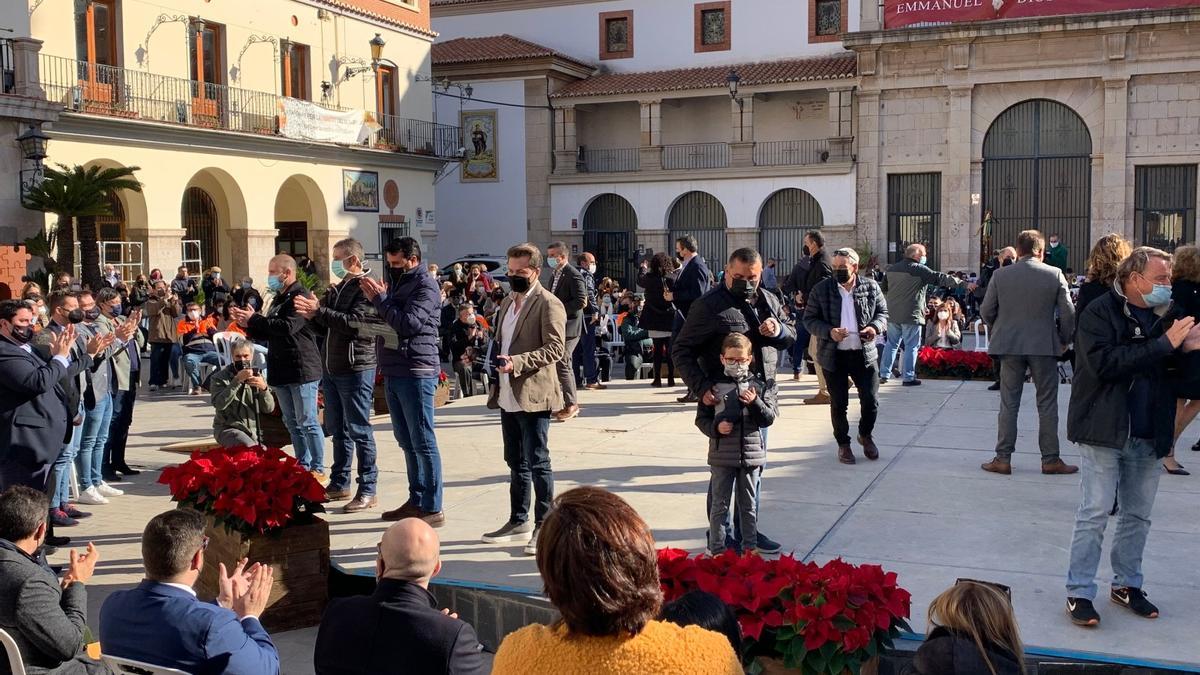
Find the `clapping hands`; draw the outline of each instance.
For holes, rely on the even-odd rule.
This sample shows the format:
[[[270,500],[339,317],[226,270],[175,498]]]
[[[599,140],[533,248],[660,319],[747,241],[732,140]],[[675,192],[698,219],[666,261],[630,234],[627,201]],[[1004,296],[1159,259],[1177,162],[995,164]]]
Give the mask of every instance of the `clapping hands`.
[[[217,601],[219,605],[233,610],[240,619],[250,616],[259,617],[266,608],[273,583],[273,568],[256,563],[247,569],[248,559],[242,558],[237,563],[232,572],[228,572],[224,564],[220,562],[218,579],[219,591]]]

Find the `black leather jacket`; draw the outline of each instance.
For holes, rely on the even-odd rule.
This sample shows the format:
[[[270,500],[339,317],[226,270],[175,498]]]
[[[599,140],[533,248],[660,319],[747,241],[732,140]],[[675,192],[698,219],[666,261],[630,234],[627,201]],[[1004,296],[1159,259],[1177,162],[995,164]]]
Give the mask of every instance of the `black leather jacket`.
[[[342,375],[374,368],[377,362],[374,336],[360,336],[358,327],[365,323],[379,323],[375,308],[360,289],[361,276],[348,276],[336,285],[329,287],[314,318],[315,322],[325,328],[324,359],[325,372],[335,375]]]

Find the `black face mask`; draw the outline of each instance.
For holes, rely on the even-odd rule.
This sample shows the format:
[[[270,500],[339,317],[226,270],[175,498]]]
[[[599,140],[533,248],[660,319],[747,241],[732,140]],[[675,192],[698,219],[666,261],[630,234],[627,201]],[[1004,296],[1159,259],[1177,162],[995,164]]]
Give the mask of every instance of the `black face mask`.
[[[835,278],[839,284],[845,284],[849,282],[851,278],[851,274],[849,268],[838,268],[834,270]]]
[[[1013,260],[1009,258],[1005,258],[1001,265],[1002,266],[1008,266],[1012,264],[1013,264]]]
[[[676,257],[678,260],[683,261],[684,257],[683,253],[679,252],[677,252]]]
[[[744,299],[750,301],[754,299],[757,291],[757,284],[752,283],[745,279],[734,279],[730,288],[731,292],[735,297]]]
[[[24,345],[31,341],[33,336],[33,329],[31,325],[20,327],[13,325],[11,332],[11,340],[18,345]]]
[[[93,308],[83,312],[84,316],[87,321],[95,321],[100,315],[100,310],[97,306]]]
[[[512,290],[522,294],[527,292],[531,285],[530,280],[524,276],[514,275],[509,278],[509,280]]]
[[[68,314],[68,319],[69,323],[74,324],[78,324],[84,321],[85,317],[83,310],[76,308],[78,309],[71,310]]]
[[[804,246],[803,249],[804,256],[809,257],[812,255],[808,246]]]
[[[388,271],[389,277],[392,283],[398,283],[402,278],[402,277],[409,271],[401,268],[388,267]]]

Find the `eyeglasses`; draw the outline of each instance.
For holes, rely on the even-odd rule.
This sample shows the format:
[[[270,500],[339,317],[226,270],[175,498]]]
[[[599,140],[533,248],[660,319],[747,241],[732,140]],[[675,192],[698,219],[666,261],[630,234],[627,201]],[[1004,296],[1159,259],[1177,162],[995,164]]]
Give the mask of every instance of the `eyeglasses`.
[[[850,257],[855,254],[853,250],[849,248],[841,248],[834,251],[834,256],[846,257]]]

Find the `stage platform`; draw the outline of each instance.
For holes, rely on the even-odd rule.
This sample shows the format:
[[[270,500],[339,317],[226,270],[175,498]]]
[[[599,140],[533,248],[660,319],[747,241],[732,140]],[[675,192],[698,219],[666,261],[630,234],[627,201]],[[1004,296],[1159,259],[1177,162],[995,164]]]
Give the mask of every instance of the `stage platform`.
[[[961,576],[1009,584],[1025,641],[1032,649],[1060,652],[1068,659],[1087,652],[1113,662],[1200,670],[1200,640],[1195,639],[1194,620],[1200,613],[1200,588],[1193,561],[1200,559],[1200,521],[1195,516],[1200,478],[1163,475],[1145,558],[1146,590],[1164,613],[1157,621],[1142,620],[1104,600],[1111,575],[1106,551],[1100,573],[1102,626],[1094,631],[1075,627],[1066,619],[1064,582],[1074,513],[1080,496],[1078,476],[1043,476],[1039,470],[1032,385],[1027,385],[1013,476],[1001,477],[980,471],[994,446],[998,393],[986,391],[987,382],[927,381],[920,387],[882,386],[880,420],[874,436],[883,454],[878,462],[859,461],[854,467],[837,463],[826,406],[804,406],[800,400],[814,392],[816,379],[806,375],[801,382],[781,382],[782,417],[769,433],[769,458],[763,481],[760,528],[800,558],[820,561],[839,556],[851,561],[878,563],[899,574],[901,584],[913,593],[913,629],[922,633],[928,601]],[[694,408],[674,402],[680,391],[615,380],[605,392],[581,391],[582,415],[570,422],[551,424],[550,439],[557,491],[585,483],[607,487],[628,499],[651,525],[659,545],[702,551],[705,527],[706,440],[694,427]],[[437,431],[444,467],[446,526],[440,530],[445,581],[536,594],[541,585],[533,559],[522,554],[520,545],[482,545],[479,535],[500,525],[508,515],[508,473],[502,458],[497,413],[484,409],[482,396],[437,410]],[[133,479],[129,495],[92,509],[97,515],[65,534],[95,539],[103,554],[88,609],[94,622],[104,592],[136,583],[141,574],[137,537],[149,515],[170,507],[164,490],[151,471]],[[403,458],[383,416],[374,423],[379,444],[381,509],[354,514],[330,513],[334,562],[342,569],[369,573],[384,524],[378,514],[403,502],[407,492]],[[156,450],[162,444],[203,436],[212,420],[206,397],[155,394],[138,403],[130,451],[131,462],[157,469],[181,458]],[[1076,462],[1076,449],[1064,440],[1068,386],[1062,387],[1060,402],[1064,460]],[[304,672],[302,653],[285,672]],[[1179,460],[1190,466],[1193,453],[1183,451]],[[1194,427],[1184,438],[1189,448],[1197,433]]]

